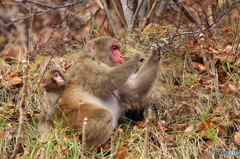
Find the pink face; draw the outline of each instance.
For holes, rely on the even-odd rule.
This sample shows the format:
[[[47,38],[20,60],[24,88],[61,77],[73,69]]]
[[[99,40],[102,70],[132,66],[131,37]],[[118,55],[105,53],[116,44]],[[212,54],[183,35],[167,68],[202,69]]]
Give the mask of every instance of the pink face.
[[[124,62],[122,54],[120,52],[120,46],[117,41],[115,42],[113,42],[110,48],[112,55],[113,53],[113,58],[115,65],[118,65],[123,63]]]
[[[55,72],[53,75],[53,79],[57,84],[60,88],[62,86],[65,85],[65,82],[63,78],[60,74],[59,72]]]

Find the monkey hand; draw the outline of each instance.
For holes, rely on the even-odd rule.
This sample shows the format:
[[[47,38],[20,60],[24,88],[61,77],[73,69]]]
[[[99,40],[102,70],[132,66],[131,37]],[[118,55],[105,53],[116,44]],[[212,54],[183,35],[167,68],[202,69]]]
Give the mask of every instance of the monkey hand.
[[[141,53],[137,52],[138,53],[135,53],[133,57],[136,58],[138,58],[140,62],[144,61],[145,57],[145,55]]]
[[[150,58],[152,62],[156,62],[160,61],[161,57],[160,50],[159,52],[159,47],[155,47],[152,51],[152,53],[149,58]]]

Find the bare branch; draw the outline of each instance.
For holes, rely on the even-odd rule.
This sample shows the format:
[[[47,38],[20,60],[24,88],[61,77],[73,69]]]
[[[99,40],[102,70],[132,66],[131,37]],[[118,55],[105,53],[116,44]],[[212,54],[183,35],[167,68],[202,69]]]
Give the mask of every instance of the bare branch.
[[[104,7],[107,15],[108,17],[109,22],[113,30],[114,35],[116,38],[117,34],[116,27],[115,26],[109,11],[108,8],[106,1],[107,0],[103,0]]]
[[[110,135],[111,139],[111,150],[110,159],[115,159],[116,158],[116,154],[117,154],[114,148],[115,142],[115,134],[113,130]]]
[[[16,142],[13,153],[12,154],[11,159],[15,159],[17,153],[19,149],[21,138],[22,140],[23,130],[24,122],[25,108],[25,104],[27,93],[27,83],[28,69],[27,64],[29,63],[25,60],[22,61],[23,69],[23,83],[22,92],[22,96],[19,107],[19,114],[20,112],[19,121],[19,125],[18,134],[16,138]]]
[[[83,159],[87,159],[87,155],[86,142],[86,131],[85,133],[86,129],[88,120],[87,116],[86,118],[85,116],[82,130],[83,131],[82,134],[82,155]]]
[[[178,1],[179,0],[173,0],[181,10],[184,14],[193,24],[197,24],[197,22],[192,16],[185,8],[185,7],[181,5]]]
[[[153,118],[152,111],[150,108],[148,111],[148,116],[146,121],[145,134],[144,149],[143,155],[143,159],[148,159],[148,154],[149,142],[149,138],[151,123]]]
[[[27,0],[25,1],[23,2],[25,3],[4,3],[2,4],[9,5],[13,5],[32,6],[33,3],[35,8],[36,9],[32,9],[35,11],[30,14],[24,16],[15,20],[14,20],[7,24],[7,25],[11,25],[11,24],[19,21],[22,20],[32,17],[32,16],[41,15],[56,9],[63,8],[65,8],[73,6],[80,3],[86,2],[86,0],[82,0],[69,2],[69,1],[63,3],[65,4],[55,5],[53,6],[41,3],[28,0]],[[38,7],[43,7],[44,9],[40,8]],[[46,7],[48,9],[45,9]]]
[[[133,26],[134,22],[134,19],[135,21],[136,17],[138,14],[144,1],[145,0],[141,0],[141,1],[136,10],[132,19],[132,24],[130,30],[131,31],[132,30],[134,25]]]
[[[158,0],[155,0],[152,7],[147,16],[143,24],[143,27],[146,27],[149,23],[151,16],[152,18],[153,12],[155,10],[157,3]]]
[[[121,21],[126,29],[127,29],[127,25],[121,16],[118,10],[116,5],[115,0],[112,0],[114,7]]]

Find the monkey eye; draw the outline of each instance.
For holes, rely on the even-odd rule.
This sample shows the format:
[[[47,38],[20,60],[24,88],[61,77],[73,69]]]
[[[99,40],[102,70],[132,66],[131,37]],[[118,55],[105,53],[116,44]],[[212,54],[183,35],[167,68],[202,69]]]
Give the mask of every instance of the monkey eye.
[[[59,74],[58,73],[54,73],[53,76],[55,78],[59,76]]]
[[[118,46],[114,45],[112,47],[113,50],[118,50],[120,48]]]

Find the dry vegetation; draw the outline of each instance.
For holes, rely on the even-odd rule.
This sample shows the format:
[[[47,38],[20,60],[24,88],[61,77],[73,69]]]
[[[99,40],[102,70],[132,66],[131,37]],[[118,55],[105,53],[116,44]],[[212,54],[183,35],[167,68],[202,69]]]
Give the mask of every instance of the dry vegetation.
[[[97,151],[89,154],[89,158],[112,158],[116,155],[118,159],[147,158],[188,159],[210,158],[231,159],[239,158],[239,155],[210,155],[210,151],[224,152],[235,151],[239,153],[240,143],[240,72],[240,27],[240,4],[236,1],[219,1],[219,3],[211,2],[212,10],[211,14],[206,11],[206,1],[197,2],[184,0],[181,4],[186,10],[190,12],[197,24],[192,23],[190,18],[181,12],[175,1],[169,3],[163,18],[157,22],[159,6],[154,7],[155,13],[150,16],[149,23],[134,22],[135,27],[130,32],[128,27],[124,28],[119,17],[117,11],[121,5],[114,8],[112,3],[108,2],[109,10],[114,21],[119,40],[124,44],[124,56],[127,60],[133,52],[138,51],[144,52],[148,56],[149,49],[153,46],[160,45],[162,57],[158,77],[152,90],[147,97],[140,102],[127,106],[123,113],[121,124],[114,132],[114,142],[111,142],[116,152],[110,150],[110,143]],[[16,158],[38,158],[41,151],[45,149],[47,158],[51,159],[70,158],[83,158],[81,143],[77,140],[78,134],[65,134],[63,130],[55,120],[56,127],[52,132],[47,141],[39,141],[39,136],[36,129],[36,118],[40,110],[40,102],[43,95],[39,88],[39,80],[47,69],[54,67],[61,69],[65,73],[70,69],[72,64],[81,56],[81,51],[86,41],[94,37],[105,35],[115,36],[114,30],[109,23],[109,18],[105,14],[104,9],[100,9],[101,4],[97,4],[93,1],[77,3],[67,8],[61,7],[57,10],[53,7],[50,14],[47,6],[38,6],[42,10],[34,10],[34,5],[28,1],[22,6],[31,6],[33,14],[43,14],[33,18],[15,3],[0,8],[1,13],[10,9],[15,13],[21,13],[18,18],[0,16],[0,20],[5,19],[5,27],[0,24],[1,30],[0,85],[0,159],[8,159],[13,153],[17,135],[21,135]],[[24,123],[22,132],[18,132],[20,116],[19,112],[23,95],[23,85],[27,86],[26,99],[24,105]],[[24,83],[23,69],[27,71],[27,83]],[[50,5],[64,5],[54,1]],[[27,60],[27,69],[23,64],[23,59]],[[119,11],[123,19],[124,19],[123,11]],[[54,24],[45,22],[54,20]],[[6,18],[16,22],[11,23]],[[144,17],[149,18],[147,12]],[[22,34],[20,30],[27,30]],[[115,0],[115,4],[121,2]]]

